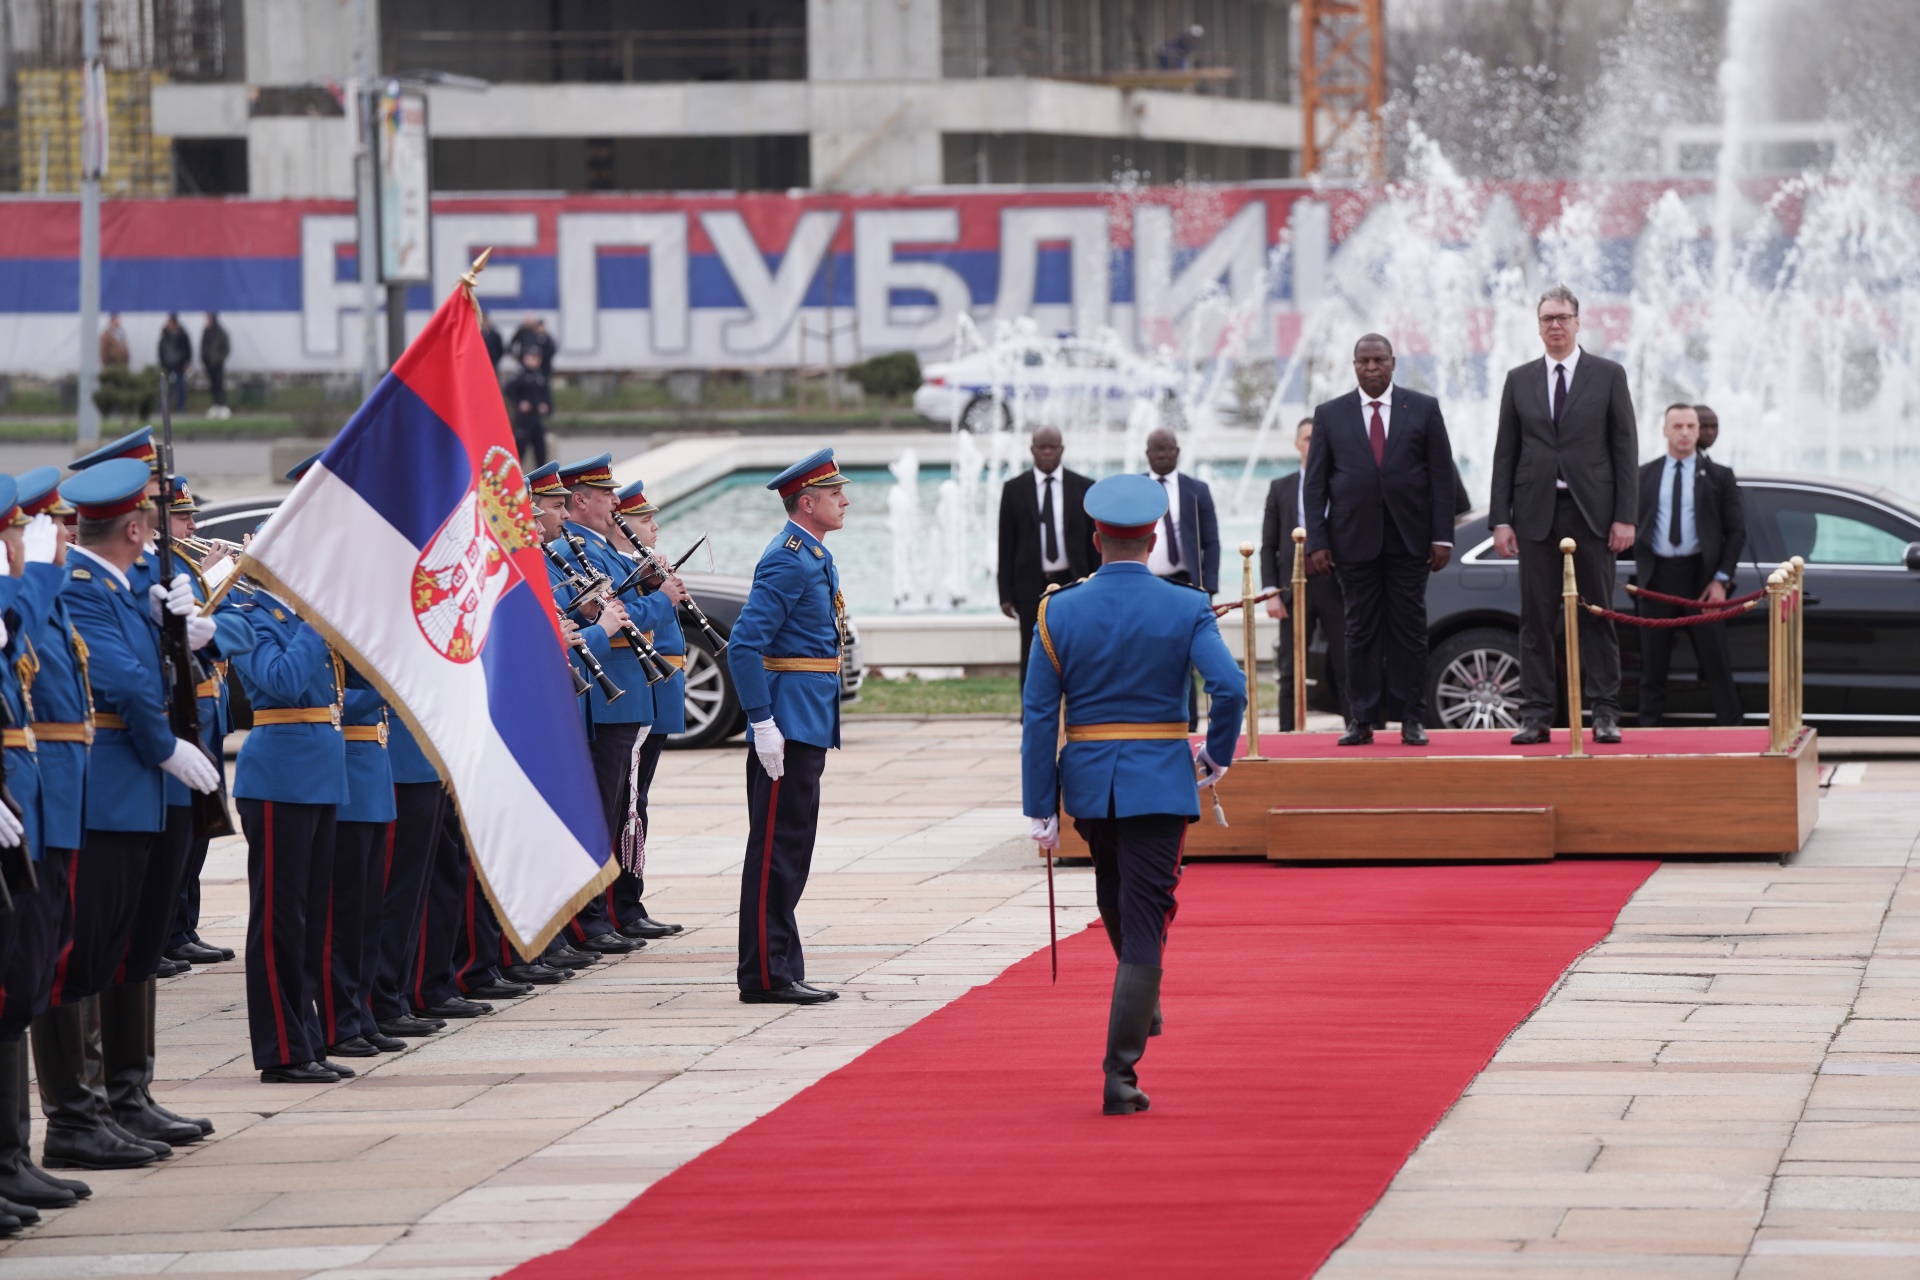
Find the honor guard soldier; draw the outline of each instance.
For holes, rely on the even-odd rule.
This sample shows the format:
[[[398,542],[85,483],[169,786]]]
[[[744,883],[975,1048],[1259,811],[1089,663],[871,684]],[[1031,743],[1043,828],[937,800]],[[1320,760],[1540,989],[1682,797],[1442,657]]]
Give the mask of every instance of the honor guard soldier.
[[[230,657],[252,643],[251,625],[233,600],[223,598],[211,614],[217,626],[210,665],[198,687],[198,707],[203,743],[216,761],[224,760],[224,741],[232,726],[228,680]],[[177,910],[164,958],[182,966],[232,961],[236,955],[230,948],[209,946],[197,933],[201,907],[201,877],[210,844],[209,835],[194,834],[187,858]],[[203,603],[213,594],[206,572],[232,552],[219,544],[208,547],[196,540],[197,503],[184,476],[173,476],[169,488],[168,519],[193,584],[195,599]],[[205,558],[196,564],[190,555],[201,551]]]
[[[640,584],[652,609],[650,642],[672,670],[671,676],[651,686],[654,708],[650,731],[637,744],[624,810],[616,816],[617,828],[612,832],[623,871],[604,896],[611,923],[627,937],[649,940],[683,932],[683,926],[653,920],[643,903],[647,796],[668,736],[685,731],[687,645],[675,605],[686,597],[685,586],[669,571],[643,577]],[[651,555],[658,539],[657,507],[646,498],[642,481],[635,481],[618,492],[616,526],[631,542],[635,561]],[[669,607],[659,608],[662,596]]]
[[[67,889],[83,835],[83,801],[92,721],[80,642],[59,593],[66,579],[67,517],[74,509],[58,495],[59,469],[48,465],[21,475],[17,492],[22,513],[34,519],[23,538],[26,561],[19,600],[21,636],[33,673],[29,702],[40,785],[43,856],[36,865],[37,890],[16,897],[13,916],[15,942],[0,980],[0,1197],[37,1208],[63,1207],[91,1194],[86,1183],[54,1177],[31,1162],[27,1031],[43,1058],[38,1072],[43,1088],[60,1078],[59,1027],[45,1017],[56,962],[72,942],[73,906]],[[152,1151],[127,1144],[123,1151],[128,1164],[150,1163]]]
[[[176,737],[168,719],[158,623],[163,610],[186,618],[189,644],[203,646],[213,638],[215,623],[199,617],[184,574],[169,586],[134,590],[132,576],[154,532],[151,466],[141,459],[124,457],[99,462],[61,485],[61,495],[78,508],[78,542],[70,550],[62,600],[79,638],[95,723],[85,792],[85,831],[69,889],[74,912],[73,940],[57,963],[49,1013],[55,1030],[41,1058],[43,1103],[49,1110],[45,1162],[50,1167],[127,1167],[140,1163],[132,1147],[163,1159],[177,1143],[197,1141],[211,1126],[174,1117],[153,1105],[142,1081],[151,1079],[153,1035],[146,992],[173,910],[177,879],[164,898],[143,891],[150,864],[165,836],[168,778],[208,795],[218,791],[221,773],[200,744]],[[162,911],[158,921],[141,921],[142,904]],[[134,955],[135,937],[153,940],[150,952]],[[98,1085],[112,1072],[112,1106]]]
[[[325,918],[330,934],[319,996],[321,1021],[329,1057],[369,1057],[406,1048],[404,1041],[379,1031],[372,1010],[372,977],[378,966],[387,837],[396,816],[393,775],[388,756],[390,711],[384,698],[356,671],[349,669],[342,716],[348,798],[336,810],[335,847],[331,896]]]
[[[1157,1018],[1164,942],[1173,918],[1186,827],[1200,815],[1198,787],[1212,787],[1230,765],[1246,703],[1245,686],[1203,591],[1154,576],[1146,562],[1168,502],[1164,488],[1145,475],[1116,475],[1094,484],[1085,501],[1103,564],[1092,576],[1043,596],[1036,625],[1036,645],[1023,690],[1023,806],[1036,840],[1049,850],[1058,846],[1058,815],[1064,808],[1093,854],[1098,906],[1119,960],[1110,1008],[1102,1110],[1109,1115],[1145,1111],[1149,1098],[1137,1088],[1137,1067]],[[1191,754],[1187,730],[1188,672],[1199,669],[1211,703],[1205,747]],[[1057,742],[1063,701],[1067,710],[1064,748]]]
[[[248,847],[249,917],[246,946],[246,990],[253,1059],[264,1083],[332,1083],[355,1072],[326,1058],[328,1043],[319,1012],[328,936],[325,912],[331,894],[338,808],[349,801],[343,714],[346,666],[320,633],[299,618],[291,606],[260,587],[242,607],[255,629],[255,649],[233,661],[252,711],[252,728],[236,762],[234,793]]]
[[[656,713],[641,656],[625,632],[612,634],[602,665],[625,695],[612,701],[596,687],[588,693],[591,722],[590,753],[611,836],[616,840],[625,822],[634,761]],[[569,491],[567,514],[556,549],[578,576],[604,575],[614,587],[626,581],[631,567],[611,540],[619,534],[612,518],[618,501],[610,453],[561,466],[557,478]],[[567,929],[573,947],[597,954],[621,954],[646,945],[619,933],[608,911],[614,888],[610,887],[582,908]],[[674,604],[663,596],[644,597],[636,585],[617,598],[633,628],[641,633],[656,632],[671,619]]]
[[[147,494],[158,506],[163,500],[164,486],[159,471],[158,453],[153,441],[153,427],[144,426],[76,459],[68,465],[73,473],[81,473],[108,461],[131,459],[142,462],[149,467],[150,478]],[[153,534],[150,530],[147,546],[128,569],[129,580],[136,593],[143,594],[155,580],[156,567],[151,550]]]
[[[742,1002],[812,1004],[835,999],[839,993],[807,984],[796,910],[810,871],[826,750],[839,747],[844,604],[833,559],[823,545],[824,535],[843,526],[849,502],[831,450],[821,450],[786,469],[766,486],[780,495],[789,518],[758,559],[748,597],[731,632],[727,654],[739,700],[748,717],[753,747],[746,762],[750,827],[742,879],[737,979]]]
[[[450,819],[451,807],[438,773],[402,719],[389,722],[388,757],[394,780],[395,821],[388,832],[377,966],[370,1003],[379,1033],[390,1038],[425,1037],[445,1027],[445,1021],[421,1015],[412,1000],[428,903],[428,883],[443,821]]]

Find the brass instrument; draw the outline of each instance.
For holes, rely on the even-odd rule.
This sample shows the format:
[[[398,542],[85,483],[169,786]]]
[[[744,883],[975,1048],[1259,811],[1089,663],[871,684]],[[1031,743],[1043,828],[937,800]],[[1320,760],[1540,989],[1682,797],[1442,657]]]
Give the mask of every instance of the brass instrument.
[[[617,510],[613,514],[614,522],[631,544],[640,558],[640,565],[619,590],[624,590],[650,572],[658,573],[663,579],[675,572],[678,566],[670,566],[650,548],[646,546],[621,514]],[[726,650],[727,642],[716,630],[690,595],[683,605],[703,634],[713,653],[718,654]]]
[[[577,595],[562,608],[567,612],[574,612],[589,599],[599,599],[603,604],[617,601],[615,585],[609,576],[590,567],[585,544],[578,534],[563,526],[562,534],[573,554],[579,573],[569,572],[569,585],[575,588]],[[673,669],[638,629],[630,621],[619,627],[619,634],[625,638],[638,657],[648,685],[658,684],[671,676]],[[565,563],[556,559],[555,564]]]
[[[598,686],[609,703],[623,695],[625,691],[612,680],[591,650],[584,646],[574,649],[570,651],[578,654],[594,684]],[[552,564],[564,574],[570,588],[581,590],[582,580],[550,544],[542,544],[542,550]],[[568,667],[573,676],[576,696],[584,695],[590,687],[570,661]],[[562,618],[571,610],[556,604],[556,610]],[[576,598],[576,604],[585,597]]]

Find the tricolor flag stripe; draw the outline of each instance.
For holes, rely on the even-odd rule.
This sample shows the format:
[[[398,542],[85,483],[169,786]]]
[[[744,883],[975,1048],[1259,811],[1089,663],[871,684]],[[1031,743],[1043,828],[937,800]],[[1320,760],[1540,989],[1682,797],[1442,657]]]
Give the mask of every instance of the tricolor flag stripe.
[[[246,570],[292,601],[394,704],[453,791],[480,877],[508,938],[523,955],[536,953],[579,907],[617,874],[606,826],[511,436],[468,297],[457,290],[257,537],[243,560]]]

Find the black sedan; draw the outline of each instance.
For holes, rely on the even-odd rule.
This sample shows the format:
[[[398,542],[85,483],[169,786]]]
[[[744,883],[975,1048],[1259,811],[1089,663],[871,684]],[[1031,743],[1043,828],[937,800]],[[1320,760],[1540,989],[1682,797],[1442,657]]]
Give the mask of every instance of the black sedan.
[[[1770,570],[1795,554],[1807,560],[1805,717],[1818,728],[1855,734],[1899,734],[1920,731],[1920,504],[1883,489],[1830,478],[1759,474],[1741,478],[1749,535],[1732,595],[1744,595],[1762,587]],[[1494,552],[1487,516],[1476,512],[1458,522],[1453,563],[1429,581],[1429,723],[1446,728],[1516,727],[1519,699],[1517,568]],[[1763,615],[1757,611],[1728,623],[1734,671],[1746,719],[1762,723],[1766,717],[1767,649]],[[1675,644],[1666,715],[1680,721],[1711,721],[1709,693],[1697,678],[1690,644]],[[1620,627],[1622,655],[1622,710],[1630,717],[1637,706],[1638,638],[1632,627]],[[1624,586],[1634,571],[1630,554],[1620,559],[1613,609],[1634,610]]]
[[[728,667],[684,608],[680,618],[688,643],[686,666],[686,732],[671,736],[668,746],[689,748],[714,746],[745,730],[745,715],[739,704]],[[727,575],[687,574],[682,576],[691,594],[722,640],[728,636],[744,604],[751,581]],[[198,535],[238,543],[279,507],[279,497],[207,504],[197,518]],[[858,637],[849,625],[849,644],[843,665],[842,700],[850,701],[857,697],[864,675],[859,659]]]

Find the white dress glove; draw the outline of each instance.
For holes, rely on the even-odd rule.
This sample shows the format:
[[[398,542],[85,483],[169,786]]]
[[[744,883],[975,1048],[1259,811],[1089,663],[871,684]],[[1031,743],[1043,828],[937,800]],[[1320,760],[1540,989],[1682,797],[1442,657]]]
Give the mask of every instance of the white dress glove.
[[[1203,745],[1195,754],[1195,763],[1199,770],[1197,785],[1202,789],[1213,787],[1227,774],[1229,768],[1215,764]]]
[[[758,756],[764,771],[772,779],[780,779],[784,773],[784,751],[785,739],[773,718],[769,718],[751,725],[754,750]]]
[[[196,650],[201,649],[213,639],[216,632],[216,626],[213,619],[200,616],[197,612],[186,617],[186,629],[190,648]]]
[[[43,513],[33,517],[22,532],[25,559],[29,563],[53,563],[58,545],[58,534],[54,523],[50,517]]]
[[[1044,849],[1051,851],[1057,849],[1059,841],[1058,824],[1058,815],[1051,815],[1045,818],[1030,818],[1030,837]]]
[[[4,620],[0,618],[0,648],[4,648],[8,641],[10,633],[5,625]],[[1,547],[0,551],[4,551]]]
[[[176,574],[168,588],[166,595],[166,608],[171,614],[184,617],[194,615],[198,609],[198,602],[194,597],[191,581],[186,573],[182,572]]]
[[[221,782],[220,773],[204,751],[184,739],[177,739],[174,751],[160,766],[162,770],[183,783],[195,792],[210,794],[218,790]]]
[[[4,805],[0,805],[0,847],[17,847],[23,843],[24,831],[22,820]]]

